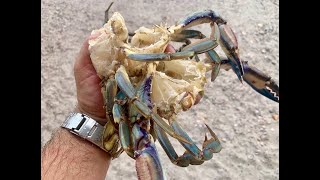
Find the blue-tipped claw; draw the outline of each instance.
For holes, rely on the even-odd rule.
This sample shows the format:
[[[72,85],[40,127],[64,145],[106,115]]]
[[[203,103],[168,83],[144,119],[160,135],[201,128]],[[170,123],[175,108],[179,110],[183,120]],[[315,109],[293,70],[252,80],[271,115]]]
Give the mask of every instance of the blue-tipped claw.
[[[233,70],[236,74],[239,80],[242,82],[243,80],[244,71],[242,63],[240,59],[239,53],[238,50],[238,44],[237,39],[234,33],[231,28],[227,25],[225,24],[223,24],[219,26],[220,35],[219,44],[221,45],[222,49],[230,61],[231,66]]]
[[[244,71],[243,80],[249,85],[256,91],[262,95],[276,102],[279,102],[279,86],[273,81],[271,77],[262,72],[256,68],[248,65],[249,64],[245,61],[242,62]],[[232,68],[232,61],[228,59],[229,60],[222,60],[221,63],[222,65],[226,65],[226,69],[227,69],[231,66]]]
[[[244,72],[245,72],[244,76],[243,76],[246,83],[247,83],[255,90],[259,93],[268,98],[276,102],[279,102],[279,87],[270,77],[259,70],[257,68],[249,66],[247,62],[243,62],[244,68]]]

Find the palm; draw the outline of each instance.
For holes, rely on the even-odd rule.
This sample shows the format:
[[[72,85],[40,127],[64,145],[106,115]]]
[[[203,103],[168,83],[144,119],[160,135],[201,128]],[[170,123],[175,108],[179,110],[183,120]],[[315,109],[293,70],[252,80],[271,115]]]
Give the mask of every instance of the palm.
[[[92,64],[89,53],[88,48],[88,40],[86,40],[83,46],[75,63],[74,67],[74,71],[77,90],[78,108],[81,112],[85,113],[99,120],[103,123],[107,122],[105,118],[106,116],[105,111],[103,107],[103,98],[101,92],[101,87],[99,84],[101,81],[96,72]]]

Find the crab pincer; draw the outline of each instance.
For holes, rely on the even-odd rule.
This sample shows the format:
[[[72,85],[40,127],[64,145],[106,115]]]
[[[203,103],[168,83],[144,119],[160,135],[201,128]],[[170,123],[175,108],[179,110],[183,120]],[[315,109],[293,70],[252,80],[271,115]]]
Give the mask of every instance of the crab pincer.
[[[182,167],[186,167],[190,165],[198,165],[203,164],[205,160],[206,161],[212,159],[213,155],[213,153],[217,153],[221,151],[222,148],[219,140],[215,134],[211,129],[210,127],[206,125],[212,137],[212,138],[208,139],[205,135],[205,140],[203,144],[202,150],[199,149],[188,135],[180,126],[176,121],[173,120],[169,122],[176,132],[190,141],[193,144],[187,144],[180,141],[182,145],[186,150],[184,154],[182,156],[178,156],[175,150],[167,136],[163,130],[156,125],[155,126],[155,130],[160,144],[163,148],[170,159],[172,163]]]
[[[231,28],[226,24],[223,24],[219,25],[219,28],[221,36],[220,40],[220,44],[223,50],[230,61],[231,66],[233,70],[236,74],[241,82],[242,82],[244,73],[243,65],[241,60],[240,59],[238,47],[238,43],[235,35]]]
[[[146,179],[155,180],[161,180],[165,179],[165,178],[156,148],[153,140],[151,135],[147,133],[145,129],[141,128],[139,124],[135,124],[132,129],[133,137],[135,143],[134,144],[134,157],[136,161],[136,169],[138,177],[139,180],[148,180]]]
[[[237,39],[234,33],[231,28],[227,25],[227,23],[219,14],[214,11],[210,10],[202,10],[204,11],[199,11],[191,14],[187,16],[177,23],[177,25],[171,29],[177,33],[178,33],[190,27],[201,24],[206,23],[210,23],[212,28],[212,32],[213,32],[211,36],[217,36],[213,34],[219,32],[220,32],[219,38],[217,39],[223,50],[227,57],[231,60],[231,64],[232,68],[238,77],[241,82],[242,82],[242,77],[244,73],[243,66],[239,56]],[[218,27],[219,31],[215,28],[215,23]]]
[[[246,82],[255,90],[259,93],[268,98],[276,102],[279,102],[279,86],[272,80],[270,76],[267,75],[261,71],[254,67],[247,65],[249,64],[245,61],[243,62],[244,68],[244,73],[245,71],[244,78],[245,82]]]
[[[243,78],[246,83],[256,91],[262,95],[276,102],[279,102],[279,87],[273,79],[269,76],[258,69],[252,66],[248,65],[248,61],[244,61],[242,62],[244,69],[244,74]],[[222,59],[221,62],[222,67],[227,70],[231,67],[232,67],[230,59]]]

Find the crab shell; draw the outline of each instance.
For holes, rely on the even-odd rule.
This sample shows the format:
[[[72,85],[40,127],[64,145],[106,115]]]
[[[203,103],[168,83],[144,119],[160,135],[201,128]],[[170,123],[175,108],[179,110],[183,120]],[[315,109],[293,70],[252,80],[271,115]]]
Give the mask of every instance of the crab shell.
[[[126,58],[125,50],[131,53],[157,53],[164,52],[166,47],[169,42],[169,32],[167,32],[163,29],[161,27],[153,29],[148,29],[143,27],[136,31],[134,36],[132,38],[131,44],[127,43],[128,39],[128,30],[125,24],[124,19],[119,12],[115,12],[109,20],[101,29],[93,30],[91,34],[99,34],[98,36],[89,40],[89,50],[91,59],[94,66],[100,78],[107,78],[115,74],[115,72],[119,67],[120,64],[125,66],[128,71],[129,76],[141,75],[141,69],[144,69],[146,63],[142,62],[137,62]]]
[[[168,119],[174,114],[176,114],[181,111],[185,111],[192,107],[193,105],[197,104],[203,95],[204,87],[206,80],[205,76],[206,68],[203,63],[187,60],[176,60],[174,61],[170,61],[164,62],[164,68],[160,71],[156,71],[153,78],[151,98],[158,110],[159,115]]]
[[[92,34],[101,33],[95,38],[89,40],[89,49],[92,62],[100,78],[108,78],[115,74],[120,65],[124,65],[132,83],[135,86],[144,79],[147,72],[147,63],[130,60],[126,57],[126,53],[160,53],[164,52],[166,47],[169,43],[171,34],[166,26],[155,26],[152,28],[140,27],[132,38],[130,45],[128,42],[128,31],[123,18],[120,13],[115,12],[108,22],[100,29],[92,31]],[[154,62],[157,66],[156,70],[153,75],[151,98],[160,116],[165,118],[169,118],[173,115],[181,111],[186,111],[193,105],[199,102],[203,94],[203,91],[206,80],[205,76],[206,68],[205,63],[188,60],[183,60],[165,61],[160,62],[158,61]]]
[[[112,74],[114,74],[118,67],[116,66],[124,60],[123,53],[122,55],[120,47],[124,46],[126,41],[128,37],[128,30],[124,24],[124,20],[122,16],[118,13],[114,13],[110,20],[101,28],[96,30],[93,30],[91,34],[99,34],[98,36],[89,40],[89,49],[90,55],[93,65],[95,68],[99,77],[102,78],[108,77]]]

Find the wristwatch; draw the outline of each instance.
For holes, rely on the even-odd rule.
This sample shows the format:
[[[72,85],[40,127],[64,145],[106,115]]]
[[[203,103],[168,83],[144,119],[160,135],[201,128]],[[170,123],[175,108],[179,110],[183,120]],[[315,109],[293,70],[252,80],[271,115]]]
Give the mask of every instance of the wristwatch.
[[[83,138],[96,145],[105,151],[106,151],[103,147],[102,139],[103,135],[103,129],[105,128],[96,121],[88,116],[88,115],[80,113],[71,113],[66,119],[61,126],[63,128],[67,129],[72,133]]]

